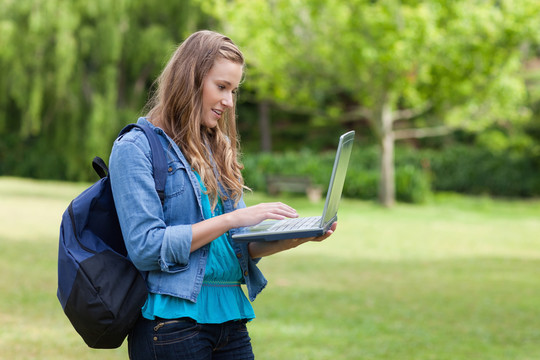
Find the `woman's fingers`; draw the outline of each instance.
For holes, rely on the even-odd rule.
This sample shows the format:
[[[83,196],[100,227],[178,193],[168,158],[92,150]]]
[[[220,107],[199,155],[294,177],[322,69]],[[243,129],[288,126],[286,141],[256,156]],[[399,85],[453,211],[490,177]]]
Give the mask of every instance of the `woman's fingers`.
[[[245,209],[256,216],[262,216],[261,220],[272,219],[276,219],[291,218],[299,216],[298,215],[295,209],[283,203],[262,203]]]
[[[331,236],[336,229],[337,227],[337,222],[334,222],[328,231],[324,234],[318,237],[314,237],[306,239],[307,241],[311,241],[320,242],[326,239]]]
[[[278,202],[273,203],[263,203],[237,210],[233,213],[235,216],[235,227],[251,226],[259,223],[267,219],[278,220],[298,217],[296,210],[288,205]]]
[[[323,235],[319,237],[314,238],[312,241],[322,241],[331,236],[336,229],[337,227],[337,222],[334,222],[328,231]]]

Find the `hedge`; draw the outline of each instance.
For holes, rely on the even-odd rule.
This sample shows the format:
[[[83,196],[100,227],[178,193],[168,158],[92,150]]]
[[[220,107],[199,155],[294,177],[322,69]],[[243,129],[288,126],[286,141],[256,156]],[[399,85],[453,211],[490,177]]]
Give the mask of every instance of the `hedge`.
[[[433,191],[449,191],[470,194],[481,194],[510,197],[534,197],[540,195],[540,159],[530,154],[495,154],[486,149],[459,145],[440,150],[418,150],[399,146],[395,153],[395,173],[396,199],[403,202],[418,203],[424,202]],[[266,191],[265,176],[270,175],[295,175],[308,176],[313,183],[327,188],[335,152],[312,153],[309,149],[298,152],[251,154],[244,157],[244,176],[247,185],[256,191]],[[359,146],[353,149],[343,195],[349,197],[370,200],[377,198],[380,173],[378,149],[374,146],[366,147]]]

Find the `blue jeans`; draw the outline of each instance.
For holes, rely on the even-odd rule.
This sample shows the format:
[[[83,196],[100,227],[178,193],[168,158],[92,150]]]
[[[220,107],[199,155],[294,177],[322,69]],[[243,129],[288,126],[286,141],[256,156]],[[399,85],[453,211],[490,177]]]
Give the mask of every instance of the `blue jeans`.
[[[164,319],[148,320],[141,317],[128,337],[128,351],[130,360],[170,359],[179,360],[211,360],[225,359],[253,360],[254,356],[245,321],[231,321],[221,324],[199,324],[193,320],[185,318],[172,320]]]

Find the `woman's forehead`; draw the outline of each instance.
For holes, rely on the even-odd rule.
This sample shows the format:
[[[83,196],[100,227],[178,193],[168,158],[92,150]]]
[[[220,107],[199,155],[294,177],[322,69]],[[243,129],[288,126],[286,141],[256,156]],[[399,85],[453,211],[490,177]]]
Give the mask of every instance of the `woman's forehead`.
[[[207,76],[215,80],[228,82],[232,87],[238,87],[241,81],[243,73],[243,65],[223,58],[220,58],[215,61]]]

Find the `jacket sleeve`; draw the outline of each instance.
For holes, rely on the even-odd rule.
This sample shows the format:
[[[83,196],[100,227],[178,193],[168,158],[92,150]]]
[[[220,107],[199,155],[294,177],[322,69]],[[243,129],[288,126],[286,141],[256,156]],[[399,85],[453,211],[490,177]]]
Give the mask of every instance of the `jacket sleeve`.
[[[164,212],[158,195],[155,189],[149,144],[143,133],[136,128],[114,143],[109,161],[111,185],[116,208],[129,257],[138,269],[142,271],[150,271],[159,270],[170,273],[181,271],[187,267],[189,259],[192,235],[192,229],[190,224],[169,226],[164,222]]]

